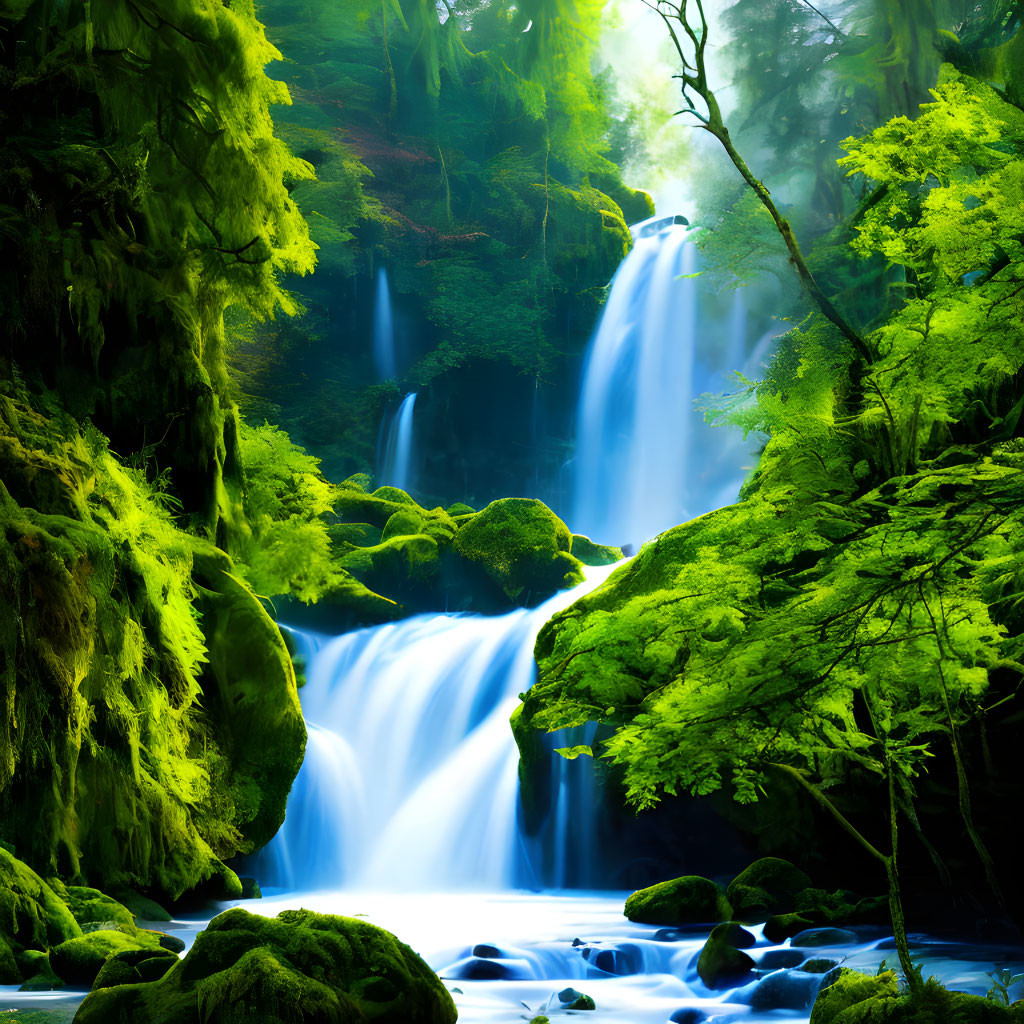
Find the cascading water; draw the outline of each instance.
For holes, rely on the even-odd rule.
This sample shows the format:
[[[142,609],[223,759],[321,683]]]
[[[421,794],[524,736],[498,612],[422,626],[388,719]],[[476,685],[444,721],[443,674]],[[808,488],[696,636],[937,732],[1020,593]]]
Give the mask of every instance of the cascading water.
[[[375,373],[379,381],[394,379],[397,375],[396,341],[393,310],[387,273],[384,267],[379,267],[377,274],[373,324],[373,357]]]
[[[387,429],[379,446],[377,480],[379,484],[386,484],[408,491],[412,483],[414,409],[417,396],[416,391],[406,395],[397,410],[388,421]]]
[[[301,889],[336,886],[409,890],[498,889],[536,882],[539,872],[517,827],[518,755],[508,718],[534,679],[533,645],[539,628],[557,611],[597,585],[612,568],[589,569],[587,584],[557,595],[535,609],[514,611],[502,616],[424,615],[331,638],[296,632],[308,661],[307,683],[301,696],[310,734],[305,760],[291,793],[285,824],[266,852],[261,871],[268,883]],[[584,775],[581,765],[566,763],[555,782],[576,815],[586,816],[586,783],[570,792],[573,775]],[[565,859],[579,853],[563,848],[554,854],[554,882],[564,882],[569,872]]]
[[[635,245],[619,268],[584,367],[577,419],[572,527],[605,543],[638,545],[680,522],[735,500],[750,454],[732,432],[710,428],[694,406],[694,398],[705,392],[723,389],[730,371],[743,369],[746,322],[738,299],[730,320],[729,338],[722,346],[701,345],[708,329],[698,321],[697,254],[684,225],[666,218],[634,226]]]

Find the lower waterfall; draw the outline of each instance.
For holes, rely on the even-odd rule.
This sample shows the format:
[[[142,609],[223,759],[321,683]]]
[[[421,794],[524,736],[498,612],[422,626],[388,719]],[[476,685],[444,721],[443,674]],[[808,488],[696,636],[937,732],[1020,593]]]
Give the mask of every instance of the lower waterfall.
[[[266,883],[292,889],[337,888],[431,891],[577,885],[586,875],[587,850],[573,844],[566,818],[586,815],[592,768],[584,759],[555,766],[550,818],[551,845],[544,856],[543,837],[528,838],[519,831],[518,753],[508,718],[536,677],[532,651],[538,631],[552,615],[601,583],[614,567],[589,568],[587,581],[571,591],[559,593],[538,607],[495,616],[429,614],[331,637],[293,630],[307,669],[307,683],[300,693],[309,736],[305,760],[291,791],[285,824],[261,856],[260,873]]]

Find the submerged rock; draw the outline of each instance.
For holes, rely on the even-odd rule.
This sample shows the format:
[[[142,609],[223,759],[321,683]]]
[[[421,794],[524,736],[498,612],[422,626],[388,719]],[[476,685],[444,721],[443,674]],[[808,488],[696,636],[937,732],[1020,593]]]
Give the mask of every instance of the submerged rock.
[[[596,1010],[596,1005],[593,998],[571,987],[559,991],[557,996],[562,1008],[566,1010]]]
[[[286,911],[271,920],[234,908],[214,919],[198,937],[186,957],[158,980],[92,990],[75,1016],[75,1024],[150,1024],[161,1019],[179,1024],[220,1024],[257,1020],[264,1024],[299,1024],[313,1020],[327,1024],[454,1024],[457,1014],[450,995],[438,977],[412,950],[389,933],[362,920],[314,913],[308,910]]]
[[[779,970],[760,980],[754,988],[749,997],[750,1006],[756,1010],[780,1010],[785,1009],[806,1011],[811,1007],[821,983],[821,978],[817,975],[805,973],[801,971]]]
[[[660,925],[703,924],[721,921],[731,917],[731,910],[720,887],[716,883],[700,876],[683,876],[672,880],[665,881],[635,892],[627,898],[624,909],[625,917],[634,922]]]

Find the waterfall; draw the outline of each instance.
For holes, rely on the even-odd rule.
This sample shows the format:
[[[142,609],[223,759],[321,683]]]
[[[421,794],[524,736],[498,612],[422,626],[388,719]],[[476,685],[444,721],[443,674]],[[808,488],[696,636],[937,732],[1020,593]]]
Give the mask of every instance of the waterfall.
[[[735,499],[749,454],[732,432],[707,426],[693,402],[701,393],[724,389],[728,371],[742,369],[745,346],[745,313],[737,296],[722,345],[706,343],[723,332],[701,322],[697,282],[697,256],[686,227],[673,217],[634,226],[635,245],[614,276],[608,300],[585,361],[577,417],[572,527],[605,543],[638,545],[670,527]]]
[[[291,791],[284,825],[262,856],[260,873],[267,883],[293,889],[338,888],[419,890],[498,889],[538,882],[543,874],[518,832],[518,755],[508,718],[534,680],[533,646],[540,627],[556,612],[598,585],[613,567],[588,570],[587,582],[536,607],[490,617],[445,614],[423,615],[330,638],[294,631],[307,663],[307,683],[301,694],[309,735],[305,760]],[[589,784],[571,785],[572,778],[586,779],[586,767],[573,761],[554,774],[565,813],[586,817]],[[554,882],[580,875],[563,862],[572,851],[555,852]],[[557,792],[552,820],[559,820]]]
[[[411,485],[413,445],[413,416],[417,393],[413,392],[406,395],[396,412],[391,416],[378,456],[377,480],[379,484],[385,484],[408,490]]]
[[[387,274],[384,267],[379,267],[377,274],[373,324],[373,350],[374,368],[378,380],[394,379],[397,375],[396,346],[393,311]]]

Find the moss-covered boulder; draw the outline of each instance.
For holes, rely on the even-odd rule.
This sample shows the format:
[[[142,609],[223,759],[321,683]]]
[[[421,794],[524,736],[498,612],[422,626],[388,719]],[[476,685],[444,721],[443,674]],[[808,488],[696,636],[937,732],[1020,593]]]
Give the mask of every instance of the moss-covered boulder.
[[[203,589],[200,603],[210,662],[204,676],[205,704],[214,717],[220,745],[230,755],[229,796],[234,806],[233,825],[239,835],[235,843],[247,852],[268,843],[283,822],[287,797],[302,760],[306,735],[292,661],[279,629],[249,589],[230,572],[206,562],[202,566]],[[241,897],[241,887],[236,877],[224,875],[225,898]]]
[[[735,923],[722,923],[713,929],[698,958],[697,973],[707,988],[716,990],[735,987],[749,977],[755,966],[755,961],[741,949],[753,947],[755,941],[754,936]]]
[[[22,980],[21,972],[10,945],[5,937],[0,936],[0,985],[7,985],[16,984]]]
[[[456,551],[465,559],[480,566],[489,578],[498,585],[509,599],[524,604],[534,604],[557,590],[570,588],[583,580],[581,562],[570,553],[572,535],[568,528],[546,505],[536,499],[507,498],[494,501],[459,529],[454,545]]]
[[[118,953],[145,950],[160,956],[164,952],[155,933],[140,931],[134,935],[112,930],[97,930],[63,942],[50,950],[50,964],[54,972],[67,984],[77,986],[90,986],[108,958]]]
[[[131,912],[133,919],[139,919],[157,922],[166,922],[172,920],[172,915],[159,903],[131,889],[120,888],[112,891],[111,896]]]
[[[103,963],[92,984],[92,988],[96,989],[128,984],[136,984],[159,980],[180,960],[176,954],[164,949],[140,949],[119,951],[109,955]]]
[[[831,984],[821,990],[815,1001],[810,1018],[810,1024],[830,1024],[849,1007],[857,1003],[878,997],[888,998],[896,996],[899,991],[897,976],[894,971],[887,971],[871,976],[846,968],[840,968]]]
[[[236,908],[219,916],[201,933],[185,958],[157,981],[141,984],[124,984],[92,991],[80,1007],[75,1024],[106,1024],[110,1021],[143,1024],[163,1019],[178,1024],[239,1024],[257,1019],[263,1024],[303,1024],[312,1021],[334,1024],[454,1024],[457,1014],[451,997],[440,980],[414,952],[388,932],[362,920],[318,914],[304,910],[283,912],[272,920]]]
[[[82,929],[65,903],[41,877],[5,849],[0,848],[0,936],[15,948],[46,950],[51,946],[82,935]]]
[[[797,894],[811,886],[811,879],[801,870],[786,860],[775,857],[765,857],[756,861],[735,877],[725,891],[738,919],[755,920],[755,916],[763,913],[762,920],[773,913],[794,910]]]
[[[131,912],[118,901],[96,889],[82,886],[66,886],[58,880],[51,880],[49,884],[65,903],[84,933],[101,930],[115,930],[133,934],[138,930]]]
[[[720,887],[716,883],[700,876],[683,876],[675,879],[665,881],[632,893],[626,900],[624,914],[630,920],[635,922],[662,925],[703,924],[728,920],[731,916],[731,909]]]
[[[620,548],[598,544],[586,536],[578,534],[572,534],[570,553],[586,566],[603,566],[613,564],[623,558],[623,553]]]
[[[49,991],[64,987],[64,981],[56,975],[50,964],[48,952],[37,950],[23,950],[15,956],[23,981],[20,987],[20,991]]]
[[[852,924],[885,924],[890,920],[888,901],[885,896],[867,897],[862,898],[847,890],[828,891],[815,888],[807,888],[800,891],[793,902],[792,909],[817,924],[839,925]]]
[[[814,923],[811,918],[795,913],[773,915],[768,918],[764,925],[763,935],[766,939],[775,943],[781,943],[785,940],[811,927]]]

